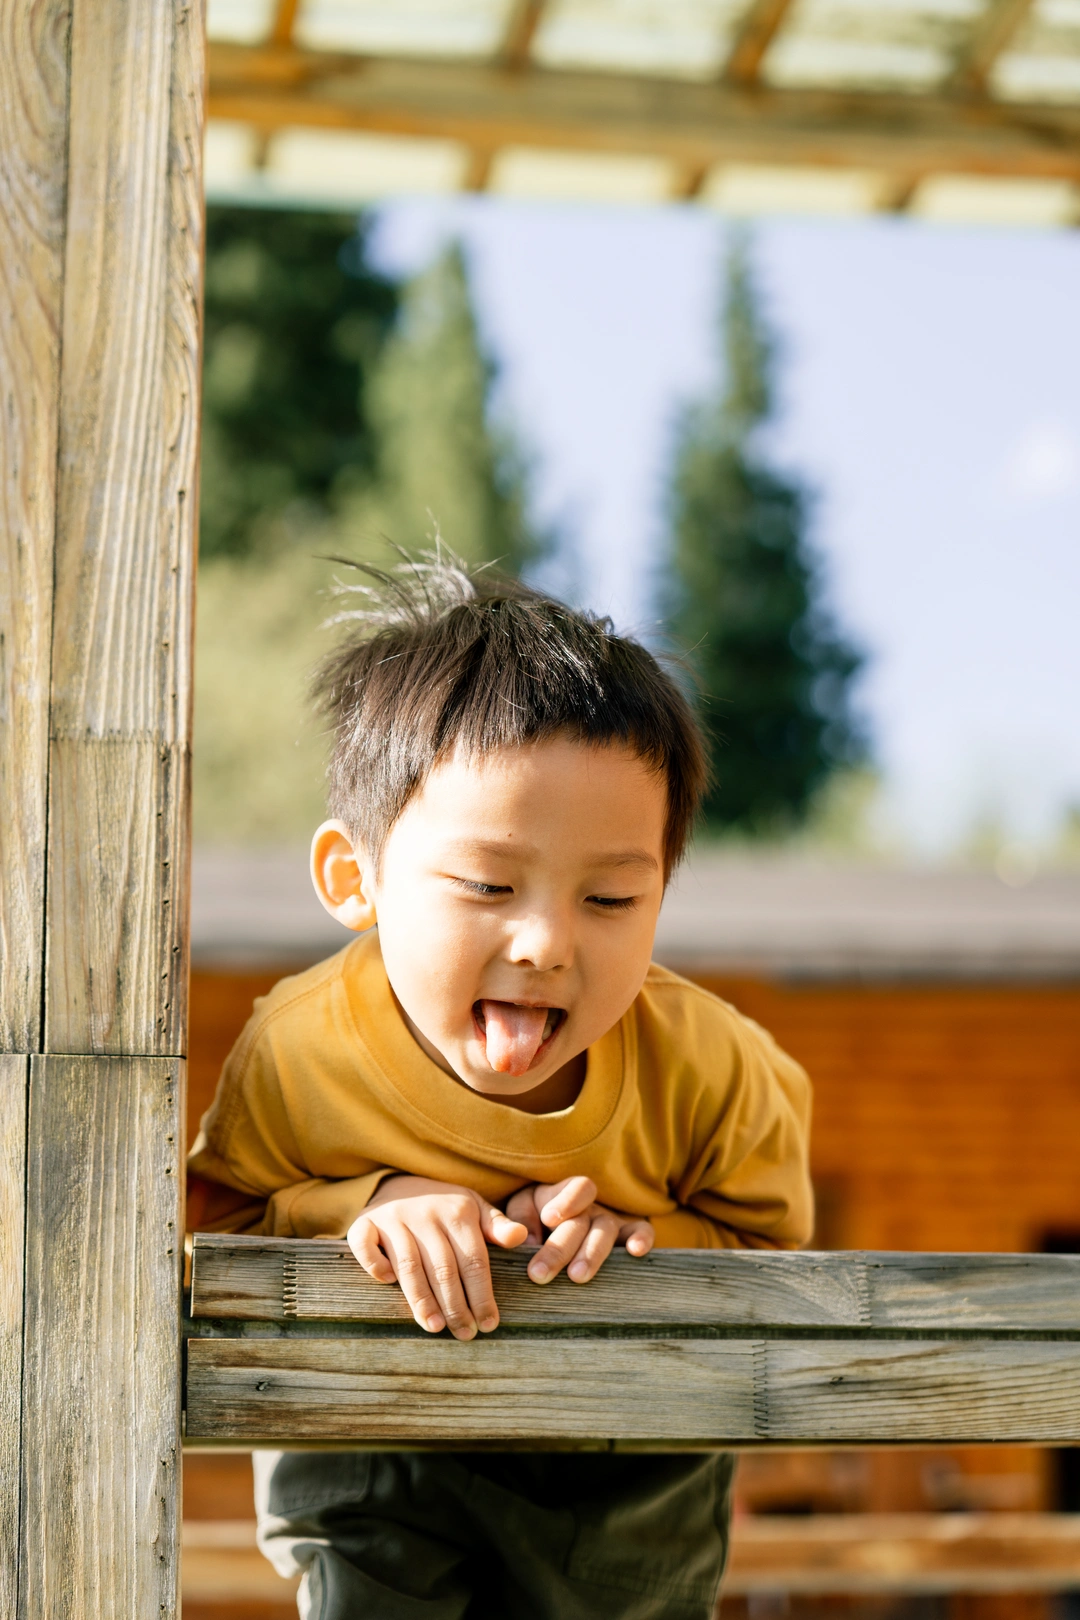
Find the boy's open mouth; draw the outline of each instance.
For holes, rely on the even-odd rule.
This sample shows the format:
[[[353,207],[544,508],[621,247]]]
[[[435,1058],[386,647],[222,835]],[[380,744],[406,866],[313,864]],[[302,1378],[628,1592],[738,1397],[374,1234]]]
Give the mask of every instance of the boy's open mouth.
[[[567,1016],[564,1009],[556,1007],[530,1006],[505,1001],[485,999],[475,1002],[472,1009],[475,1026],[484,1045],[487,1059],[493,1071],[519,1076],[527,1072],[554,1038]]]

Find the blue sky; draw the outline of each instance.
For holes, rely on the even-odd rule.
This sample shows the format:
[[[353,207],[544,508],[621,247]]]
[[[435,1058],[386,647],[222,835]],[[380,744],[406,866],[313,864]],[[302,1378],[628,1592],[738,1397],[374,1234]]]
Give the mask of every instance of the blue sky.
[[[957,844],[978,815],[996,815],[1022,840],[1044,841],[1069,801],[1080,802],[1080,257],[1078,234],[951,229],[898,220],[761,222],[755,228],[756,256],[772,322],[782,340],[779,417],[771,439],[773,453],[817,490],[814,538],[826,561],[831,603],[871,658],[859,692],[884,776],[886,818],[913,848],[936,854]],[[457,199],[396,203],[382,210],[374,242],[376,257],[398,272],[420,267],[450,232],[467,242],[483,326],[502,366],[505,403],[536,460],[535,499],[573,541],[576,594],[630,628],[649,626],[649,577],[658,560],[672,425],[680,403],[712,385],[716,376],[715,323],[725,227],[715,216],[696,208],[607,209]]]

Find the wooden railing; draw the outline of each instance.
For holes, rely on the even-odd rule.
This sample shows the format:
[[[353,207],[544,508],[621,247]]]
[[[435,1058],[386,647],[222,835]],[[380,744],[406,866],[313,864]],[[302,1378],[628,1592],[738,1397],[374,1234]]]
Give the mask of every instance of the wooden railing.
[[[705,1449],[730,1445],[1020,1442],[1080,1442],[1080,1256],[658,1251],[642,1261],[615,1253],[592,1283],[579,1287],[563,1277],[541,1289],[526,1279],[524,1253],[491,1252],[501,1327],[467,1344],[414,1327],[399,1289],[371,1282],[343,1243],[198,1235],[195,1239],[186,1349],[185,1436],[187,1445],[276,1445],[570,1447]]]

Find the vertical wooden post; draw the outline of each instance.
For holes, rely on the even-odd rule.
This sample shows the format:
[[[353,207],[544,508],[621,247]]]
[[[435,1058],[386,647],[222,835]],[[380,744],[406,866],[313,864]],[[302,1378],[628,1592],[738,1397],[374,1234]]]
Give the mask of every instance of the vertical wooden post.
[[[178,1581],[180,1161],[185,1043],[191,613],[196,494],[202,223],[203,16],[201,0],[0,0],[0,1613],[24,1620],[140,1620],[176,1614]]]

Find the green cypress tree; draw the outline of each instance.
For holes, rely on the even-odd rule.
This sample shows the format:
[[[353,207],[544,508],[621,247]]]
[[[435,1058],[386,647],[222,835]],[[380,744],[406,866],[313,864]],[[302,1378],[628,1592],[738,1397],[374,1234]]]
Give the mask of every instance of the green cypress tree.
[[[809,496],[798,482],[768,465],[757,442],[773,408],[774,343],[762,315],[746,237],[737,236],[729,253],[722,318],[723,384],[717,397],[688,409],[679,425],[670,494],[671,564],[667,620],[673,639],[688,658],[700,682],[702,718],[713,747],[715,781],[705,807],[709,825],[757,834],[777,832],[804,820],[817,791],[838,768],[853,766],[865,758],[865,742],[851,709],[851,683],[863,659],[836,627],[825,606],[819,565],[807,537]]]
[[[201,553],[204,557],[249,555],[274,538],[284,515],[294,511],[316,521],[330,515],[343,491],[370,475],[373,448],[364,404],[366,379],[396,308],[396,286],[366,263],[364,226],[351,215],[211,205],[207,218]]]
[[[405,287],[398,321],[381,354],[368,393],[369,413],[377,444],[375,481],[370,492],[359,499],[346,526],[345,549],[354,556],[370,556],[380,537],[408,550],[424,549],[438,533],[453,551],[472,562],[495,561],[514,574],[542,555],[546,545],[527,520],[525,461],[509,430],[493,421],[491,398],[497,370],[483,346],[473,305],[466,262],[461,247],[454,243]]]

